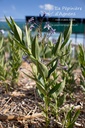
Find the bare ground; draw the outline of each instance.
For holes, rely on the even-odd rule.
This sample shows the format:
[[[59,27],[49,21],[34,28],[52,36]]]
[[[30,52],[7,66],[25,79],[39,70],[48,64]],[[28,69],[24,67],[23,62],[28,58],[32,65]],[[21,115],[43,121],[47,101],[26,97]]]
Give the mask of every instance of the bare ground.
[[[29,73],[31,72],[27,71],[31,69],[30,65],[23,63],[21,67],[20,68],[20,74],[18,83],[18,87],[14,90],[12,91],[6,92],[4,87],[2,86],[0,86],[0,128],[44,128],[45,126],[45,120],[39,107],[38,108],[38,103],[42,104],[42,100],[39,97],[36,91],[36,86],[35,82],[34,82],[30,79],[24,75],[22,71]],[[73,94],[75,100],[73,101],[69,101],[72,99],[68,98],[68,104],[74,104],[76,106],[81,106],[82,104],[81,112],[75,126],[75,128],[85,128],[85,96],[83,92],[82,92],[80,87],[78,85],[78,88],[76,88],[74,95]],[[54,127],[53,124],[51,128],[59,128],[59,126],[57,123]],[[81,72],[77,72],[78,75]]]

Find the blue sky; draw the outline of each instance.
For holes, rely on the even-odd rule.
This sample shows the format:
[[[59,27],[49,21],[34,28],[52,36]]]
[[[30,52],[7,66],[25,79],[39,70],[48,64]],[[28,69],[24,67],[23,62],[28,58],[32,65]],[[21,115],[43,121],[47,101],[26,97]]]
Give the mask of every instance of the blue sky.
[[[40,14],[42,15],[45,12],[47,16],[62,17],[71,17],[75,18],[73,17],[80,18],[85,18],[85,0],[0,0],[0,18],[3,18],[4,16],[4,15],[8,17],[11,16],[15,19],[24,19],[26,15],[31,16],[31,15],[34,16],[34,15],[37,16]]]

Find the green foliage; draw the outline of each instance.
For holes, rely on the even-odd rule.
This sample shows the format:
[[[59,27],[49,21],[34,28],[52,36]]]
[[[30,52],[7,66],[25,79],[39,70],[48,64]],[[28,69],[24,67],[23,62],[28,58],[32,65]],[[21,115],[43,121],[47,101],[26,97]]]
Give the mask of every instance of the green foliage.
[[[79,47],[78,53],[78,57],[79,63],[81,70],[82,74],[81,79],[80,83],[81,81],[81,86],[84,92],[85,92],[85,48],[80,45],[79,45],[78,49]]]
[[[66,77],[66,85],[64,90],[67,92],[72,93],[73,92],[76,85],[74,77],[74,75],[73,71],[78,67],[77,63],[73,61],[72,56],[72,50],[71,43],[69,43],[65,48],[64,46],[63,52],[64,54],[67,53],[63,58],[63,59],[60,60],[61,66],[63,70],[62,71],[62,78]]]
[[[15,41],[14,41],[11,39],[11,35],[9,38],[10,44],[10,46],[9,57],[10,55],[9,60],[10,71],[11,77],[11,85],[13,88],[16,83],[17,85],[19,73],[18,71],[22,61],[22,53],[18,45],[16,45]]]
[[[6,91],[8,91],[9,83],[10,73],[8,73],[9,68],[8,67],[8,61],[6,60],[6,56],[7,46],[4,41],[4,37],[2,36],[0,39],[0,81],[1,85],[3,85],[6,89]]]
[[[11,29],[14,35],[18,41],[19,40],[20,42],[22,42],[22,35],[23,35],[22,30],[17,26],[17,24],[14,22],[14,20],[10,17],[11,23],[9,22],[9,20],[5,17],[5,18]],[[12,24],[11,24],[12,23]]]
[[[11,36],[10,36],[6,38],[3,38],[5,37],[0,38],[0,80],[3,86],[4,85],[6,89],[6,91],[7,91],[14,88],[14,85],[16,85],[18,81],[16,80],[18,80],[18,76],[19,76],[18,70],[22,61],[22,52],[20,50],[19,46],[17,46],[13,40],[12,41]]]
[[[64,34],[64,41],[61,46],[61,49],[66,45],[69,40],[70,36],[72,32],[72,21],[71,19],[70,25],[65,29]]]
[[[53,52],[54,55],[57,55],[59,53],[62,41],[62,35],[61,33],[57,41],[57,42],[53,48],[52,52]]]
[[[5,61],[5,49],[4,44],[4,40],[3,36],[0,40],[0,80],[5,81],[7,78],[7,70],[6,72],[7,68],[6,70],[7,66],[6,68],[7,65]]]
[[[74,114],[74,111],[72,107],[68,112],[66,116],[66,118],[64,128],[74,128],[75,121],[76,121],[80,113],[80,110],[77,110]]]
[[[36,87],[38,92],[44,103],[44,105],[43,107],[41,106],[43,112],[45,116],[46,121],[46,125],[48,128],[50,120],[50,116],[49,115],[53,115],[54,112],[54,118],[55,116],[57,120],[58,118],[59,110],[62,106],[65,101],[65,94],[64,90],[68,84],[73,84],[74,80],[73,79],[72,72],[75,66],[75,65],[71,60],[71,47],[70,43],[68,43],[70,36],[72,32],[72,22],[71,20],[70,24],[66,30],[62,33],[60,35],[57,41],[56,40],[56,44],[52,44],[51,41],[45,42],[46,36],[44,36],[39,42],[38,34],[37,34],[33,37],[31,36],[30,29],[25,26],[25,36],[23,32],[20,28],[19,28],[11,17],[10,18],[10,22],[6,17],[6,20],[8,24],[12,31],[11,44],[12,48],[11,55],[12,59],[11,64],[12,70],[14,77],[13,79],[15,79],[17,74],[18,69],[21,62],[18,60],[20,60],[19,56],[20,54],[18,53],[20,48],[24,51],[29,58],[32,63],[32,70],[31,75],[25,73],[27,76],[36,82]],[[76,113],[75,113],[70,123],[65,125],[67,125],[67,128],[71,128],[73,127],[75,120],[78,114]],[[61,78],[62,81],[58,81],[59,76],[58,75],[58,66],[60,69],[59,71],[62,73]],[[69,122],[70,117],[72,114],[72,112],[70,110],[66,118]],[[49,59],[49,62],[45,62],[44,59]],[[63,69],[66,65],[67,69]],[[70,127],[70,125],[71,123],[72,127]],[[40,27],[41,29],[41,25],[40,23]],[[17,54],[17,59],[16,57]],[[50,110],[50,114],[49,113]]]
[[[38,40],[37,36],[35,36],[32,42],[31,47],[31,51],[33,56],[38,60],[39,60],[39,52],[40,52]]]
[[[4,62],[4,58],[1,59],[2,63],[0,63],[0,80],[5,81],[7,78],[7,73],[6,64]]]
[[[84,77],[85,79],[85,50],[80,44],[79,47],[79,52],[78,57],[81,68],[82,74]]]

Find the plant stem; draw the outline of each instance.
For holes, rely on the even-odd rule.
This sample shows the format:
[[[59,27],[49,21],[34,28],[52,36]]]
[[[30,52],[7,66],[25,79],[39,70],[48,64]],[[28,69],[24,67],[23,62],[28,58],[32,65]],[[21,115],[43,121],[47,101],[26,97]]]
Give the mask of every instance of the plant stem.
[[[46,120],[46,128],[48,128],[49,122],[49,117],[48,113],[49,107],[49,100],[47,94],[45,97],[45,108]]]

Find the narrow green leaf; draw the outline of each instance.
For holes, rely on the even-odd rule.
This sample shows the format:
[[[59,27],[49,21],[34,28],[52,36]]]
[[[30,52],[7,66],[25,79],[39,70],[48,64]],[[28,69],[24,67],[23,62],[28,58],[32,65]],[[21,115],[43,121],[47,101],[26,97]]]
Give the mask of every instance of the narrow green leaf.
[[[24,72],[23,73],[36,82],[37,86],[37,87],[41,93],[45,96],[46,95],[46,91],[44,87],[40,81],[36,78],[31,76],[32,75],[29,75]]]
[[[72,64],[72,65],[68,70],[68,72],[73,71],[75,64],[76,63]]]
[[[5,16],[6,21],[8,25],[11,29],[13,32],[14,27],[13,26],[7,18]]]
[[[65,78],[64,81],[61,83],[57,84],[49,91],[49,95],[51,95],[55,92],[56,92],[56,96],[58,96],[63,90],[65,86]]]
[[[20,44],[20,40],[19,42],[14,36],[13,39],[13,40],[18,44],[20,48],[24,50],[28,55],[31,55],[30,51],[28,51],[30,50],[26,48],[26,46],[21,43]]]
[[[22,40],[22,30],[20,28],[15,22],[12,18],[11,16],[10,19],[12,21],[8,22],[10,21],[5,17],[6,20],[9,26],[13,32],[16,39],[21,42]]]
[[[64,35],[64,42],[62,44],[60,49],[61,49],[65,46],[69,39],[72,32],[72,19],[70,23],[70,24],[67,28],[66,30],[65,28]]]
[[[74,124],[77,119],[80,113],[80,109],[79,111],[78,109],[74,115],[72,122],[73,122]]]
[[[77,45],[79,46],[79,51],[82,56],[84,55],[84,53],[83,49],[81,45]]]
[[[58,57],[54,57],[56,58],[52,58],[54,59],[50,61],[47,65],[48,66],[52,64],[60,58]]]
[[[62,40],[62,32],[59,36],[58,40],[55,46],[54,48],[53,46],[53,50],[52,50],[54,55],[56,55],[57,54],[59,49],[60,49],[60,47]]]
[[[15,39],[16,37],[21,43],[22,39],[22,30],[20,28],[15,22],[12,18],[13,17],[10,17],[11,21],[11,24],[14,25],[14,31],[13,31],[15,35]]]
[[[53,85],[54,85],[55,82],[59,75],[57,76],[50,82],[48,80],[48,85],[47,86],[49,87]]]
[[[85,78],[85,68],[84,69],[83,67],[82,74]]]
[[[36,35],[32,43],[32,52],[33,56],[37,59],[39,59],[39,54],[40,52],[38,40],[37,36]]]
[[[4,39],[2,38],[0,38],[0,51],[2,49],[3,45],[3,43]]]
[[[55,68],[56,69],[58,61],[57,62],[57,59],[55,63],[49,71],[48,74],[48,79],[53,71],[54,73]]]
[[[51,95],[55,92],[58,91],[59,87],[60,88],[61,83],[60,83],[58,84],[57,84],[50,90],[48,95],[50,96]]]
[[[50,46],[47,46],[44,53],[45,54],[45,58],[50,58],[52,54],[51,48],[48,47]]]
[[[3,73],[3,77],[0,73],[0,80],[5,81],[5,77]]]
[[[60,107],[62,106],[65,100],[65,95],[64,94],[60,96],[59,97],[57,101],[57,106]]]
[[[67,55],[69,53],[66,53],[61,56],[58,55],[57,57],[53,58],[54,59],[50,61],[47,65],[48,66],[52,64],[54,64],[52,63],[58,60],[58,59],[63,57]]]
[[[80,113],[80,110],[79,110],[74,113],[74,117],[72,113],[73,109],[72,107],[71,109],[68,113],[66,119],[67,117],[68,122],[67,123],[67,128],[73,128],[75,123],[75,122],[77,119]]]
[[[37,76],[37,72],[38,74],[37,69],[36,65],[32,64],[31,66],[33,74],[36,76]]]
[[[67,128],[69,127],[70,128],[69,126],[70,126],[72,119],[72,112],[73,108],[71,108],[68,112],[66,116],[67,124]]]
[[[15,23],[15,25],[14,23],[16,30],[15,28],[15,33],[18,34],[18,37],[21,42],[22,40],[22,31],[19,26]]]
[[[30,31],[27,27],[26,25],[25,28],[26,36],[27,48],[31,48],[31,42]]]
[[[45,96],[46,96],[46,91],[44,87],[45,86],[41,86],[43,85],[39,83],[41,82],[36,82],[37,86],[37,87],[41,93]]]
[[[38,61],[37,60],[37,65],[38,71],[41,75],[43,78],[47,78],[48,74],[48,70],[46,66],[40,62]]]
[[[23,72],[26,76],[30,78],[36,82],[37,82],[37,79],[34,77],[24,72]]]

